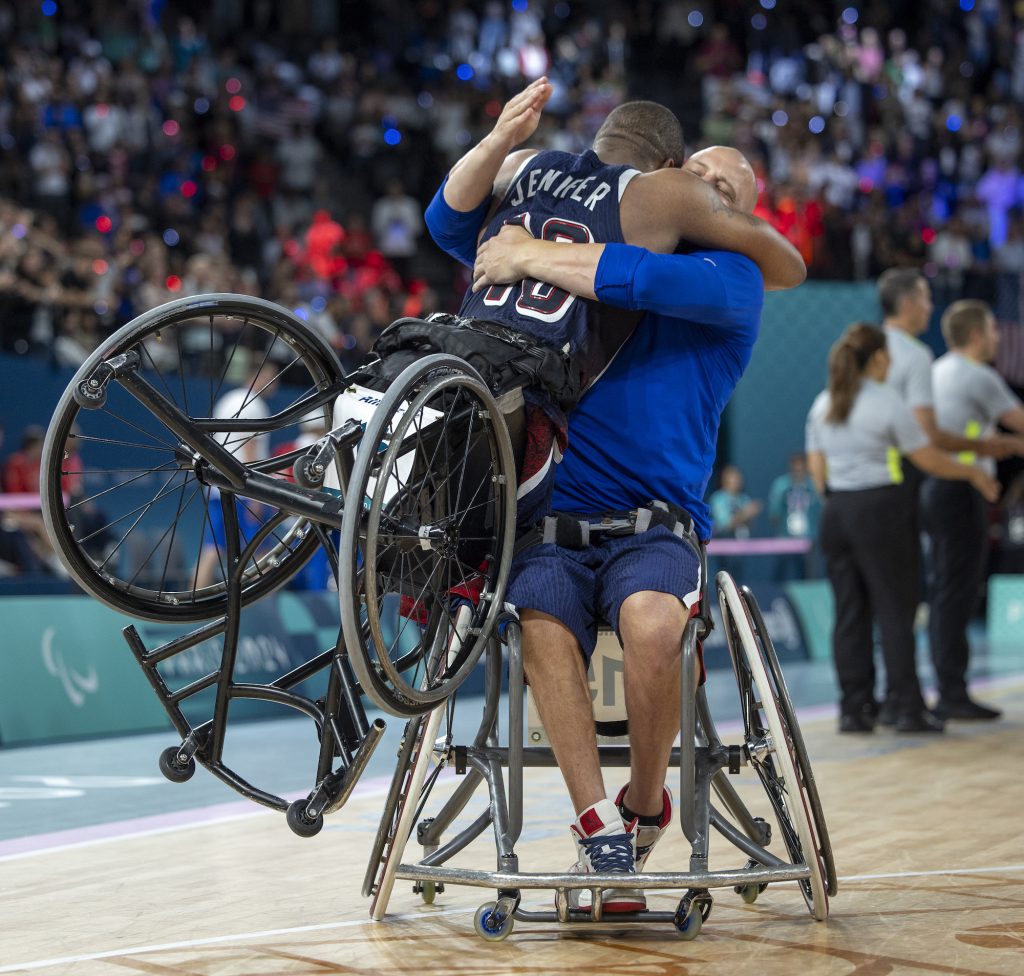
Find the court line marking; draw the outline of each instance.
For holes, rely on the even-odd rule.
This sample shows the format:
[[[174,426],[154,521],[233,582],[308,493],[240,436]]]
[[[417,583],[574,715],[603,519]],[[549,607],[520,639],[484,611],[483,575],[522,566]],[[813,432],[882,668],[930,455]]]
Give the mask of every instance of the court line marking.
[[[0,841],[0,851],[9,850],[6,854],[0,853],[0,863],[19,859],[113,842],[160,835],[177,831],[238,821],[266,815],[274,815],[276,811],[244,801],[195,807],[145,817],[119,821],[110,821],[78,828]],[[392,777],[376,777],[355,788],[353,797],[371,798],[386,794]],[[284,798],[294,799],[308,794],[297,793]]]
[[[0,974],[37,970],[56,966],[165,951],[173,951],[232,942],[299,934],[310,932],[334,930],[377,924],[372,919],[364,918],[343,921],[209,937],[200,939],[127,948],[0,966]],[[969,868],[897,872],[892,873],[845,876],[837,879],[843,883],[867,880],[977,874],[1010,873],[1024,871],[1024,864]],[[469,914],[477,909],[463,907],[434,911],[427,917],[434,918]],[[422,920],[425,916],[419,912],[388,916],[391,922]]]
[[[0,863],[30,857],[123,840],[148,837],[196,827],[217,825],[272,813],[267,808],[243,809],[250,805],[246,800],[238,802],[191,808],[140,818],[96,824],[85,827],[0,841]],[[1000,690],[1017,686],[1024,680],[1024,672],[1014,671],[1005,674],[982,677],[972,682],[972,686],[980,690]],[[834,718],[838,710],[835,702],[797,708],[797,719],[802,723]],[[386,794],[391,777],[382,775],[356,785],[352,798],[376,796]],[[738,720],[717,723],[719,731],[727,736],[743,726]],[[225,815],[210,815],[216,810],[225,810]],[[307,794],[296,793],[286,798],[293,799]]]

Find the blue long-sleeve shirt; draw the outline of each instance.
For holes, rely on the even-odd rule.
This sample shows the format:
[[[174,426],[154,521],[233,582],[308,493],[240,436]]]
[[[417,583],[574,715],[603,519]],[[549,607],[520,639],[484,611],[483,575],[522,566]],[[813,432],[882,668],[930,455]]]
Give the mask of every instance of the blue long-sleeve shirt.
[[[702,538],[711,537],[711,516],[704,498],[713,466],[721,414],[748,363],[758,334],[763,298],[763,279],[757,266],[747,258],[728,252],[698,252],[686,255],[663,255],[625,244],[606,244],[595,278],[596,298],[612,306],[647,312],[637,328],[569,418],[569,448],[556,470],[554,510],[590,515],[631,509],[657,498],[675,503],[690,513]],[[479,224],[449,208],[439,190],[427,211],[426,222],[435,241],[465,264],[472,264]]]

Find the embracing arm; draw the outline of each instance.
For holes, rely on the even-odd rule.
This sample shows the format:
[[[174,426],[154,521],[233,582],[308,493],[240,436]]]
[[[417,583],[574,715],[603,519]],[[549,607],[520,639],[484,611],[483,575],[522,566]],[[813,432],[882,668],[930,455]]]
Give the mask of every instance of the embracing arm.
[[[655,312],[671,317],[713,325],[746,324],[760,313],[763,297],[763,284],[756,266],[733,255],[721,255],[717,263],[711,255],[656,254],[639,247],[621,244],[567,244],[537,240],[520,227],[508,226],[480,246],[474,270],[474,291],[493,284],[504,284],[532,277],[587,299],[595,299],[616,307]]]
[[[939,427],[936,418],[934,407],[926,405],[920,405],[913,408],[914,415],[932,445],[943,451],[952,452],[971,452],[1001,460],[1007,457],[1024,453],[1024,446],[1020,437],[996,433],[984,438],[969,438]]]
[[[993,503],[998,500],[1001,484],[980,468],[962,464],[954,460],[933,445],[929,444],[916,450],[909,452],[907,456],[918,467],[927,473],[941,479],[967,481],[987,500]]]
[[[767,289],[793,288],[806,280],[806,268],[798,250],[766,222],[750,214],[728,207],[713,188],[693,174],[678,169],[663,169],[636,177],[630,183],[623,198],[621,222],[625,241],[662,253],[673,251],[681,239],[705,248],[737,252],[749,258],[759,266]]]

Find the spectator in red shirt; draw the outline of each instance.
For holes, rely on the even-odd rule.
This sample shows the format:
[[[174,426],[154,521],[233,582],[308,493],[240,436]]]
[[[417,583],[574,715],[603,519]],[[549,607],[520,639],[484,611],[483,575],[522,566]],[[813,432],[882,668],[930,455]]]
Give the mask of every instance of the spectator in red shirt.
[[[25,427],[22,437],[21,449],[10,455],[3,468],[3,482],[4,490],[9,493],[38,493],[40,484],[40,462],[45,432],[41,427],[33,425]]]

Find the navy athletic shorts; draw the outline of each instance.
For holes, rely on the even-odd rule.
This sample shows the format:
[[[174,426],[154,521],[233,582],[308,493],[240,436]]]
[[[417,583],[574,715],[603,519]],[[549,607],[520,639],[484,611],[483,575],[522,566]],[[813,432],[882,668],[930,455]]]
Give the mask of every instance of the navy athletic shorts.
[[[674,594],[689,611],[698,600],[700,591],[700,566],[698,557],[690,546],[664,526],[656,526],[641,534],[606,538],[600,544],[577,550],[549,544],[536,545],[522,551],[514,558],[506,600],[518,609],[534,609],[556,618],[572,631],[588,661],[596,647],[598,623],[605,621],[618,633],[619,610],[626,598],[636,592],[653,591]]]

